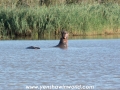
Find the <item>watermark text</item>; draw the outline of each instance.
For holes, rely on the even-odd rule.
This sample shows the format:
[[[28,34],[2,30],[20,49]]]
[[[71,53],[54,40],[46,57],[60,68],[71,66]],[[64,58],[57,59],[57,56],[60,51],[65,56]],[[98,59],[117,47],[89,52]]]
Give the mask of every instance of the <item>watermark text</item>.
[[[94,86],[90,86],[78,85],[63,85],[59,86],[55,85],[42,85],[40,86],[26,86],[26,89],[30,90],[34,89],[35,90],[51,90],[49,89],[54,90],[92,90],[96,88]]]

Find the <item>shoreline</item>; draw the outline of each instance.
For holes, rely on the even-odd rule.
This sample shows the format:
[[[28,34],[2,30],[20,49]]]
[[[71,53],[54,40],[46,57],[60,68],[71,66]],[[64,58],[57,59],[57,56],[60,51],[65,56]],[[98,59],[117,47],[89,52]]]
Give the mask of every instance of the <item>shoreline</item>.
[[[118,34],[101,34],[87,35],[75,35],[73,36],[74,35],[69,35],[68,39],[70,40],[79,39],[120,39],[120,33]],[[0,40],[59,40],[60,39],[60,35],[52,35],[54,36],[49,36],[39,37],[25,36],[11,37],[13,38],[11,38],[7,36],[8,37],[4,36],[0,36]]]

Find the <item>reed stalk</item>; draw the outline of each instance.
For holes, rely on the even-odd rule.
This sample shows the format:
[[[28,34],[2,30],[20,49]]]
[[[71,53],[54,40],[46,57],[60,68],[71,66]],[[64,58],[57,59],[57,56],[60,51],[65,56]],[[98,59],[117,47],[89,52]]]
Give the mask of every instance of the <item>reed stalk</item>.
[[[44,6],[38,7],[40,6],[25,8],[18,8],[14,6],[12,8],[4,6],[5,7],[0,8],[0,32],[1,36],[3,34],[12,36],[12,35],[17,36],[21,36],[34,35],[38,34],[38,36],[41,36],[46,34],[50,35],[53,34],[59,34],[60,30],[63,28],[69,32],[70,32],[71,35],[85,35],[104,34],[119,34],[120,32],[120,7],[119,5],[114,3],[112,5],[111,3],[107,4],[91,3],[93,4],[80,3],[82,4],[78,4],[64,5],[66,4],[60,5],[56,5],[48,7]]]

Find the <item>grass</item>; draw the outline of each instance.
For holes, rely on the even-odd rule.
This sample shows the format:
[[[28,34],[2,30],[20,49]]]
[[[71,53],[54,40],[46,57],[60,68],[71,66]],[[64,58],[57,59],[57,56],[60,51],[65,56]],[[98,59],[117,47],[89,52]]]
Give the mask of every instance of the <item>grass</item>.
[[[76,4],[68,5],[60,5],[47,7],[43,6],[41,7],[35,6],[37,7],[22,8],[18,8],[14,6],[12,8],[8,7],[1,7],[0,10],[0,37],[9,35],[10,37],[19,36],[31,36],[38,37],[52,35],[58,35],[62,28],[63,28],[69,32],[71,36],[72,35],[92,35],[115,34],[119,34],[120,32],[120,7],[118,4],[112,3],[114,4],[109,3],[105,4],[100,4],[96,3],[90,4],[81,3],[80,5]]]

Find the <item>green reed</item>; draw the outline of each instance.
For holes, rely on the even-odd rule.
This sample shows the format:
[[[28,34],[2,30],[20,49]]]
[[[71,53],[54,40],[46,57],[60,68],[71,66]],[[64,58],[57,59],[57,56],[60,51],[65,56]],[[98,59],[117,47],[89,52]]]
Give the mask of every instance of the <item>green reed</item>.
[[[73,35],[86,35],[103,34],[116,33],[120,33],[120,6],[117,4],[97,4],[99,3],[89,4],[82,3],[79,5],[75,4],[69,5],[64,5],[52,6],[48,7],[44,6],[38,7],[39,6],[34,7],[24,8],[18,8],[16,7],[12,8],[6,7],[0,8],[0,34],[2,35],[19,36],[23,35],[22,36],[32,35],[37,36],[56,34],[59,34],[62,28],[66,30],[72,34]]]

